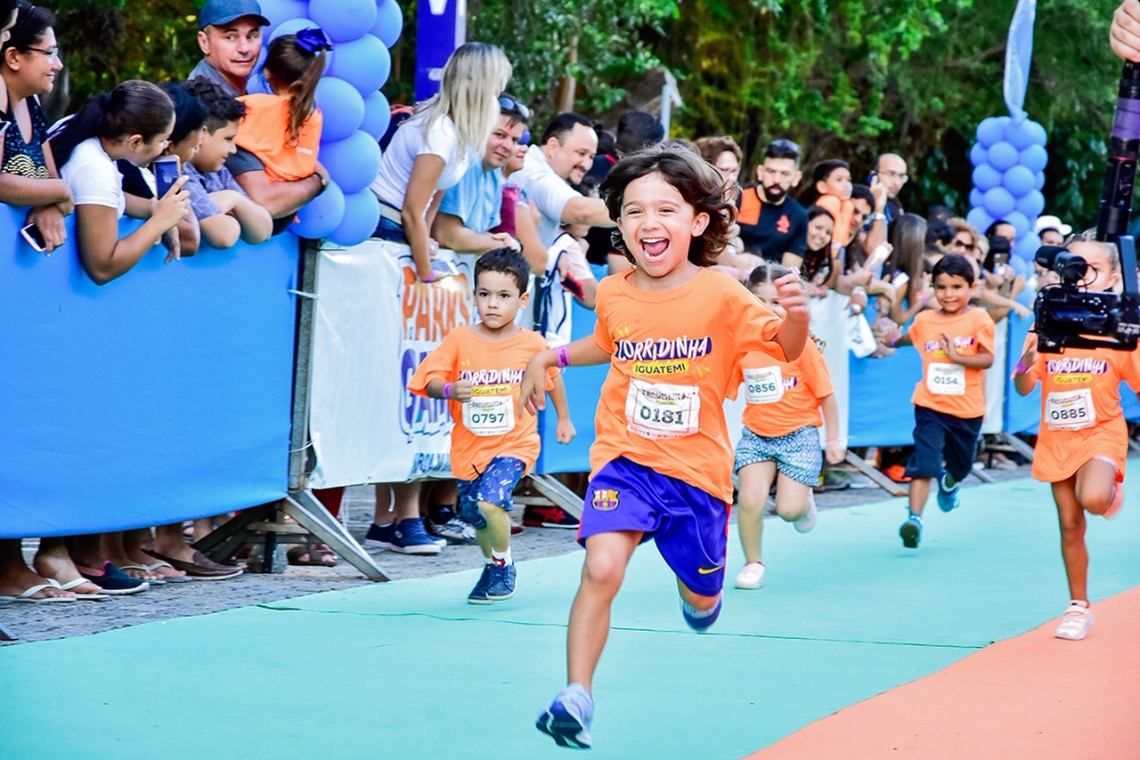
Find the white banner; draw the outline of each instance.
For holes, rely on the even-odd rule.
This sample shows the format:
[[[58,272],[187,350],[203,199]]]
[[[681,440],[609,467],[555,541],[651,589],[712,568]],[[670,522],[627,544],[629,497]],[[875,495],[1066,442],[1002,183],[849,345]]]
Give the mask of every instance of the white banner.
[[[321,252],[318,273],[318,296],[313,339],[312,387],[310,403],[310,432],[317,464],[307,483],[314,488],[382,482],[402,482],[427,476],[448,477],[451,421],[444,401],[415,396],[405,386],[424,356],[455,326],[472,322],[471,280],[475,257],[441,251],[440,258],[455,260],[461,274],[429,285],[414,281],[409,247],[373,239],[348,249],[329,246]]]

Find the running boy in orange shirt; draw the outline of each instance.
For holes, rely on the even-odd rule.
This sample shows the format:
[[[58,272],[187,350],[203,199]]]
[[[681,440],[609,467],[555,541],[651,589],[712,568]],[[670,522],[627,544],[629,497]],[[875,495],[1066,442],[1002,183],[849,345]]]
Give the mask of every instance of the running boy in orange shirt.
[[[750,351],[764,351],[784,360],[799,357],[807,340],[809,316],[803,287],[794,273],[776,282],[777,293],[788,315],[782,321],[728,275],[708,269],[727,242],[736,211],[719,172],[688,148],[668,143],[627,156],[614,166],[601,190],[621,234],[614,242],[636,268],[604,279],[598,286],[595,335],[535,356],[528,365],[521,395],[529,410],[542,405],[541,387],[549,367],[609,363],[596,415],[596,440],[590,451],[592,472],[578,537],[587,550],[580,586],[572,607],[568,629],[568,684],[540,714],[536,726],[562,746],[588,749],[593,711],[591,681],[609,631],[611,606],[635,548],[651,537],[676,576],[684,619],[693,630],[706,631],[720,613],[724,580],[733,456],[723,409],[737,363]]]
[[[1028,335],[1024,352],[1013,373],[1016,390],[1027,396],[1040,381],[1042,385],[1042,418],[1032,466],[1032,477],[1051,484],[1059,518],[1062,551],[1071,601],[1054,635],[1058,638],[1081,641],[1094,621],[1087,594],[1088,552],[1085,542],[1086,513],[1112,518],[1124,503],[1123,483],[1128,449],[1128,433],[1120,403],[1119,383],[1124,379],[1134,388],[1138,387],[1137,353],[1100,349],[1066,348],[1064,354],[1038,354],[1036,334]],[[1085,259],[1089,268],[1081,287],[1094,292],[1110,291],[1119,279],[1120,259],[1115,245],[1096,241],[1094,235],[1086,232],[1069,244],[1069,250]]]
[[[994,361],[995,323],[983,309],[971,307],[969,302],[975,278],[973,265],[962,255],[948,254],[936,263],[931,274],[940,309],[919,311],[906,334],[891,345],[914,345],[920,352],[923,362],[923,377],[916,386],[912,399],[915,406],[914,451],[904,473],[911,478],[909,493],[909,513],[899,532],[905,547],[916,549],[921,539],[923,509],[930,492],[932,478],[937,482],[939,508],[947,513],[959,505],[959,484],[971,471],[985,409],[984,374]]]
[[[474,299],[480,321],[473,325],[455,327],[421,363],[408,384],[409,391],[432,398],[447,399],[455,423],[451,436],[451,467],[459,489],[458,510],[473,525],[486,561],[479,579],[467,598],[470,604],[487,604],[511,598],[515,592],[516,572],[509,545],[512,491],[537,459],[541,444],[536,417],[516,414],[519,387],[528,361],[536,352],[550,347],[544,338],[515,324],[516,312],[527,304],[530,267],[521,253],[505,248],[486,252],[476,261]],[[549,391],[558,417],[556,440],[566,444],[575,436],[558,370],[553,368],[545,378],[544,389]]]
[[[811,488],[819,484],[822,465],[819,428],[826,421],[828,437],[826,443],[827,460],[835,465],[845,458],[837,433],[838,407],[828,369],[814,340],[808,340],[800,357],[789,363],[763,352],[749,352],[737,368],[733,388],[745,383],[747,404],[743,416],[744,429],[735,453],[735,466],[739,478],[738,529],[746,563],[734,581],[737,589],[759,589],[763,584],[765,568],[761,555],[764,512],[771,487],[775,481],[777,514],[803,534],[813,529],[818,515]],[[765,263],[752,270],[748,285],[754,295],[780,317],[786,315],[773,284],[791,272],[787,267]]]

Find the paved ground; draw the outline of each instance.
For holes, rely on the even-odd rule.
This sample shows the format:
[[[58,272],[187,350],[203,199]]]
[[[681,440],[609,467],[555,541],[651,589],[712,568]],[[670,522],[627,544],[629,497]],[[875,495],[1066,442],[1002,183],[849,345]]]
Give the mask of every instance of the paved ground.
[[[19,637],[21,643],[89,634],[147,622],[209,613],[369,583],[353,567],[342,561],[332,568],[289,567],[284,574],[268,575],[246,574],[230,581],[190,583],[157,587],[139,595],[95,602],[82,601],[72,604],[0,604],[0,621]],[[437,557],[413,557],[380,550],[370,550],[379,565],[394,579],[425,577],[476,567],[482,560],[477,546],[449,546]],[[518,561],[578,551],[574,531],[530,528],[512,539],[512,553]],[[372,518],[374,503],[373,489],[367,486],[348,489],[346,501],[349,529],[361,543]],[[817,505],[821,510],[842,508],[889,499],[885,491],[874,487],[817,494]],[[988,470],[997,481],[1029,476],[1028,465],[1014,470]],[[29,540],[24,547],[29,561],[37,543]],[[965,487],[976,487],[981,482],[971,477]]]

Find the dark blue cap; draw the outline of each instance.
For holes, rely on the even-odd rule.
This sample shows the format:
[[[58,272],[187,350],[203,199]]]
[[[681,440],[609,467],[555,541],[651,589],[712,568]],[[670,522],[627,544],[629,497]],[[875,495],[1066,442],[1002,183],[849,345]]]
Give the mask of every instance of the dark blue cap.
[[[209,25],[220,26],[243,17],[253,17],[262,26],[267,26],[271,23],[262,13],[260,5],[256,0],[209,0],[203,8],[199,15],[200,30]]]

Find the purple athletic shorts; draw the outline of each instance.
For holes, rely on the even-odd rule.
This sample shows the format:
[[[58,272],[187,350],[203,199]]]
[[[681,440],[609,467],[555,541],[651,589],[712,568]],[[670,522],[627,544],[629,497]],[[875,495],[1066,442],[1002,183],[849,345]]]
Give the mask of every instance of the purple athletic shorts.
[[[660,474],[623,456],[605,465],[589,483],[578,535],[579,543],[585,546],[586,539],[596,534],[620,531],[639,531],[644,533],[643,541],[655,539],[659,552],[676,575],[691,591],[704,596],[715,596],[722,590],[724,582],[729,513],[728,505],[710,494],[678,479]]]

